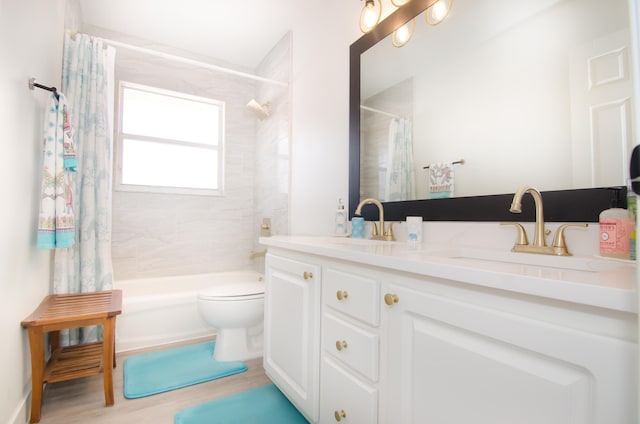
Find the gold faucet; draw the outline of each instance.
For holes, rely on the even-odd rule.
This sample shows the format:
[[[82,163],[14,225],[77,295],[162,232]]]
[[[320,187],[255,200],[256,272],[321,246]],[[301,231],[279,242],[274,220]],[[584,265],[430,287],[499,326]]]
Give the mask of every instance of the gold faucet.
[[[392,229],[392,223],[389,224],[388,229],[385,228],[384,217],[384,212],[382,204],[377,200],[373,198],[368,198],[361,201],[357,207],[354,215],[360,215],[363,206],[367,204],[373,204],[377,206],[379,210],[379,214],[380,234],[377,227],[375,222],[373,225],[371,240],[378,240],[393,241],[395,240]]]
[[[542,194],[535,188],[530,186],[522,186],[514,195],[510,209],[511,213],[522,213],[521,200],[524,194],[530,193],[534,199],[536,216],[535,223],[535,231],[533,245],[529,244],[524,227],[518,223],[502,223],[502,225],[515,225],[518,230],[518,240],[511,251],[517,252],[546,254],[562,256],[570,256],[565,240],[564,233],[567,227],[574,226],[587,227],[587,224],[566,224],[562,225],[558,228],[554,237],[552,246],[546,246],[546,234],[544,218]]]

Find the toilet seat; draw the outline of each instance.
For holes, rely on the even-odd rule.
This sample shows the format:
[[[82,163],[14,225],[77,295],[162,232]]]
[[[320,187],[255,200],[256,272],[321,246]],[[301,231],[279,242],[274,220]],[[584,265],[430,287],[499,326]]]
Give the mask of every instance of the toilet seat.
[[[198,298],[204,300],[222,300],[226,301],[241,300],[250,300],[264,298],[264,284],[261,282],[252,282],[250,283],[227,284],[208,288],[198,293]]]

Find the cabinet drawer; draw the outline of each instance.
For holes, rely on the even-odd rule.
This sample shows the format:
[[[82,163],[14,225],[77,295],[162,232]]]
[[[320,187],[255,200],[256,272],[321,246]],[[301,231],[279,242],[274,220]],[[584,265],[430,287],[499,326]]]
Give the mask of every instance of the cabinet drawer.
[[[324,351],[339,359],[364,376],[375,382],[378,378],[379,352],[379,336],[348,323],[329,313],[325,313],[322,322],[323,333],[322,344]]]
[[[329,358],[324,358],[322,364],[322,385],[320,423],[334,423],[338,421],[347,424],[377,424],[378,395],[376,389],[360,381],[343,369]]]
[[[329,268],[323,271],[323,300],[325,304],[341,312],[351,316],[368,324],[375,326],[379,326],[380,295],[379,282],[375,279]]]

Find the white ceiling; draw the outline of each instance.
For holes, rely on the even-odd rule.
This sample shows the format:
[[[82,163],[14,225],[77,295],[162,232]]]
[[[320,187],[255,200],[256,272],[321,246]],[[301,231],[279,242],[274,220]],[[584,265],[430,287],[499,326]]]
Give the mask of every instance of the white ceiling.
[[[80,0],[82,24],[94,26],[192,52],[251,69],[255,69],[260,62],[291,27],[293,0],[95,0]]]

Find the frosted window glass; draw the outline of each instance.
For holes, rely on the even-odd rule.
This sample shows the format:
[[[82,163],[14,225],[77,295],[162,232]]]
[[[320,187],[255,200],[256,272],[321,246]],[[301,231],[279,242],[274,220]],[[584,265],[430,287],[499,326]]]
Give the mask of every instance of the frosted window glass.
[[[123,139],[123,159],[122,182],[124,184],[205,189],[218,189],[217,177],[218,173],[218,152],[211,149],[127,139]]]
[[[117,190],[208,195],[223,195],[224,131],[224,113],[225,103],[217,100],[125,82],[120,83],[120,100],[118,142]]]
[[[126,134],[139,135],[211,145],[219,145],[219,116],[221,112],[220,105],[135,89],[124,87],[123,92],[122,131]]]

